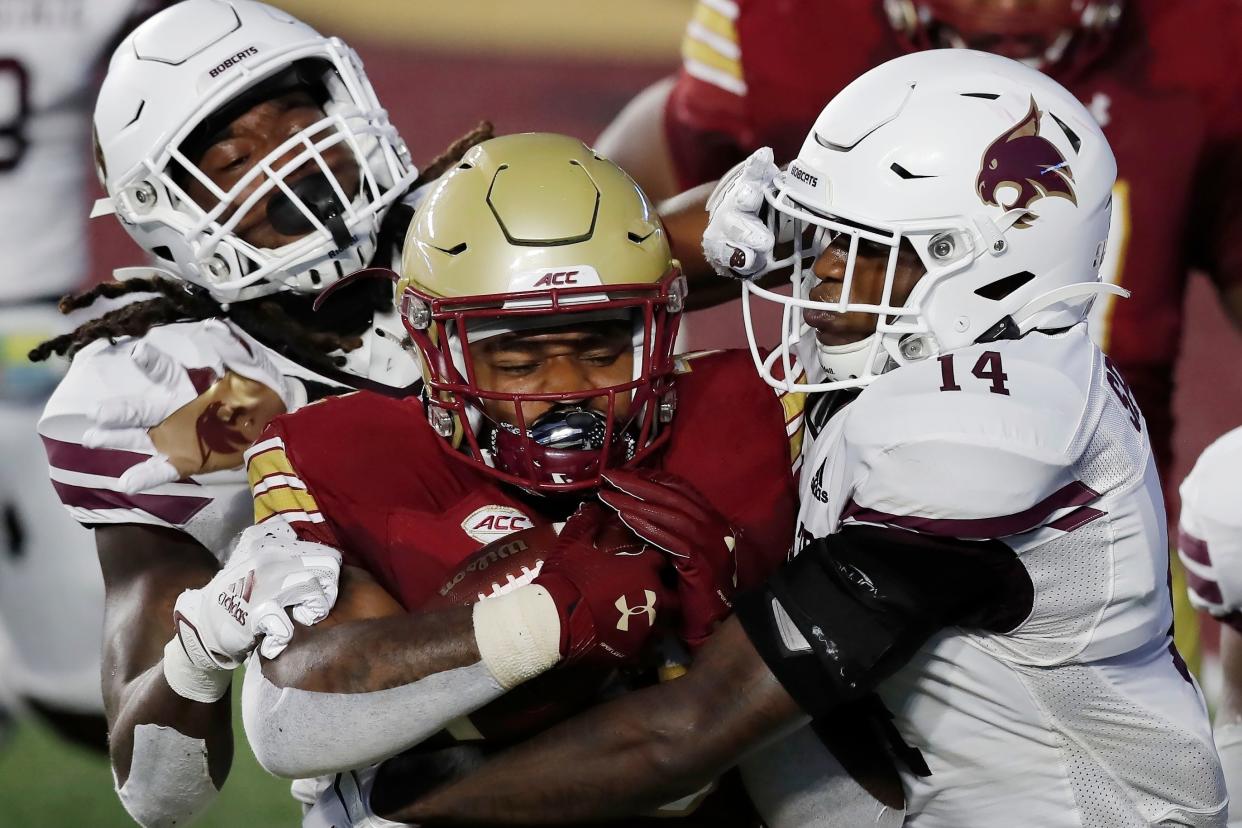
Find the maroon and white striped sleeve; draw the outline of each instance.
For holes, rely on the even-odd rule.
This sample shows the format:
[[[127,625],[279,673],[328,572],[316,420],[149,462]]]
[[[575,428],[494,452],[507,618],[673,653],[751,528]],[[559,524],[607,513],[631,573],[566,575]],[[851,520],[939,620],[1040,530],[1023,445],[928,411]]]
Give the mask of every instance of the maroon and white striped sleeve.
[[[1180,487],[1181,509],[1178,532],[1178,552],[1185,571],[1188,590],[1192,603],[1242,631],[1242,428],[1225,435],[1206,449]]]

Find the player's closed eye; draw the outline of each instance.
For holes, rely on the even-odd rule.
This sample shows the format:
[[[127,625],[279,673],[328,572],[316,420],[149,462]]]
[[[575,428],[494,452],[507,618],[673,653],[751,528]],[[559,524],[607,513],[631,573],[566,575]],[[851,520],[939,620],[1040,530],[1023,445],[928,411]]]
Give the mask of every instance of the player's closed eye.
[[[518,363],[498,364],[495,366],[498,371],[511,376],[527,376],[533,373],[539,367],[539,363],[529,362],[525,363]]]

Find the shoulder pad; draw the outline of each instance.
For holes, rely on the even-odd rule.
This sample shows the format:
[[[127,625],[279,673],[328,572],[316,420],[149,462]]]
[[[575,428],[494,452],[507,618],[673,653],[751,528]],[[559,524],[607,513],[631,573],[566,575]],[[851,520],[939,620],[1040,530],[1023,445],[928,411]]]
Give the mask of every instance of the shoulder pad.
[[[846,517],[959,537],[990,538],[1019,534],[1041,526],[1060,511],[1093,500],[1096,494],[1073,478],[1075,439],[1084,424],[1096,353],[1084,333],[1070,333],[979,345],[892,372],[869,385],[847,411],[844,440],[854,472],[853,499]]]

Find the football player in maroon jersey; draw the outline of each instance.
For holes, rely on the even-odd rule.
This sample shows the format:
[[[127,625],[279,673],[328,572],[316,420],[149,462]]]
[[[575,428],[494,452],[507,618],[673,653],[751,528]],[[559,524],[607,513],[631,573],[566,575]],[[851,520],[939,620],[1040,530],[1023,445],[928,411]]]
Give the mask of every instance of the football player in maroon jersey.
[[[275,420],[247,454],[258,529],[336,548],[343,557],[340,597],[329,618],[299,630],[285,654],[250,665],[243,704],[248,736],[262,764],[283,776],[303,777],[370,766],[419,744],[446,728],[456,739],[497,735],[493,703],[512,688],[556,666],[528,703],[548,704],[645,655],[655,630],[675,629],[686,646],[702,642],[735,587],[756,583],[780,562],[791,543],[800,398],[775,394],[756,378],[744,351],[674,358],[673,345],[686,285],[653,205],[621,170],[570,137],[534,134],[493,139],[476,147],[429,192],[406,237],[399,297],[406,328],[424,358],[426,387],[421,397],[394,398],[365,393],[328,400]],[[473,607],[445,606],[438,599],[472,553],[516,529],[564,522],[565,527],[539,564]],[[326,825],[368,813],[374,773],[343,773],[315,808]],[[708,590],[710,601],[667,589],[667,559],[688,579],[731,575]],[[670,538],[673,526],[695,539],[687,546]],[[506,737],[522,735],[511,718],[500,727]]]

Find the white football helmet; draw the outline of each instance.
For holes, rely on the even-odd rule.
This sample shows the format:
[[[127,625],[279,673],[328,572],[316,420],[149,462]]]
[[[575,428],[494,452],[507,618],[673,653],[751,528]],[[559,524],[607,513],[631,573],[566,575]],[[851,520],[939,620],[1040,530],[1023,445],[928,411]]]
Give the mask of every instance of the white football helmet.
[[[792,268],[793,294],[789,297],[746,282],[743,309],[751,349],[764,380],[777,387],[807,391],[863,386],[890,369],[982,341],[1073,325],[1083,320],[1096,294],[1128,292],[1098,280],[1109,224],[1116,164],[1106,138],[1085,108],[1062,86],[1035,70],[1003,57],[967,50],[936,50],[905,55],[871,70],[845,88],[820,114],[797,159],[766,189],[771,225],[792,245],[792,253],[773,262],[769,269]],[[848,345],[823,346],[803,319],[804,308],[837,313],[862,312],[877,317],[876,333]],[[876,243],[889,251],[882,297],[877,305],[856,301],[849,295],[860,239]],[[812,301],[807,294],[819,281],[811,270],[815,260],[833,240],[849,245],[840,302]],[[926,269],[903,306],[891,304],[898,248],[910,244]],[[750,305],[756,299],[782,305],[780,343],[764,358]],[[796,376],[794,353],[808,372],[807,383],[783,379]]]
[[[375,252],[380,221],[389,206],[402,196],[417,176],[407,150],[378,101],[357,54],[339,39],[326,37],[281,10],[252,0],[184,0],[143,23],[116,49],[100,91],[94,118],[97,160],[108,199],[94,213],[115,212],[138,245],[172,265],[176,275],[204,288],[220,301],[243,300],[283,290],[315,292],[368,263]],[[311,90],[326,114],[260,160],[227,192],[216,186],[186,153],[186,139],[227,124],[241,101],[294,88]],[[304,236],[277,249],[257,248],[233,232],[248,212],[265,202],[275,227],[272,205],[280,205],[280,233]],[[361,175],[355,192],[348,192],[323,158],[327,149],[342,144],[353,153]],[[215,201],[200,208],[179,185],[191,177],[203,185]]]

